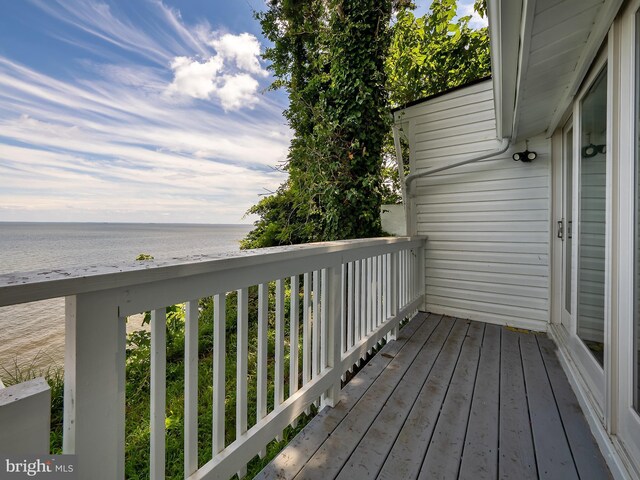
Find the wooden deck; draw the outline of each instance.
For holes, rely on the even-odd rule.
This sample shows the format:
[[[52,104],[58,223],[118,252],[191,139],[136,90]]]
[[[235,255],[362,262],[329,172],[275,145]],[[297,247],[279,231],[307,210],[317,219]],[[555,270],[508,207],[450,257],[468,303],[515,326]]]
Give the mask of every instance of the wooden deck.
[[[554,343],[542,334],[522,333],[494,325],[421,313],[402,330],[397,341],[389,343],[343,388],[341,402],[333,409],[325,408],[256,478],[264,479],[386,479],[390,480],[419,479],[607,479],[610,474],[556,356]]]

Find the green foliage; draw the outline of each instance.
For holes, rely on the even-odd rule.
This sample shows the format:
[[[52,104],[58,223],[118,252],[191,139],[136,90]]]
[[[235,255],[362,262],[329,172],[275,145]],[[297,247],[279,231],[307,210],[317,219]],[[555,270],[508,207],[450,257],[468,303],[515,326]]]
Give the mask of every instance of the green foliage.
[[[397,107],[408,103],[490,75],[490,57],[488,28],[472,29],[469,25],[471,16],[465,16],[455,19],[457,8],[457,0],[433,0],[429,12],[422,17],[417,17],[408,9],[399,10],[397,20],[393,27],[393,39],[386,62],[387,80],[387,89],[391,105]],[[401,199],[396,154],[392,136],[389,132],[385,143],[383,175],[385,186],[385,194],[384,203],[398,203]],[[402,139],[403,162],[405,174],[409,174],[409,147],[405,139]],[[475,0],[474,9],[481,17],[486,17],[486,0]]]
[[[463,16],[456,20],[457,6],[456,0],[434,0],[428,13],[422,17],[416,18],[412,12],[406,9],[398,12],[397,21],[393,28],[394,33],[389,55],[386,62],[388,78],[387,87],[392,105],[398,106],[490,75],[490,57],[488,28],[474,29],[469,26],[471,16]],[[486,15],[486,5],[484,0],[475,1],[474,9],[482,16]]]
[[[291,179],[282,185],[275,194],[263,198],[255,205],[250,208],[248,213],[260,215],[260,220],[255,223],[255,227],[241,242],[241,249],[258,248],[278,245],[297,244],[321,240],[320,231],[315,227],[320,221],[320,211],[316,209],[311,201],[303,202],[302,197],[296,194],[291,186]]]
[[[284,168],[289,174],[288,180],[271,196],[264,198],[247,212],[260,216],[254,228],[242,243],[242,249],[328,240],[377,236],[382,234],[379,215],[381,203],[395,203],[400,200],[396,157],[389,129],[389,106],[396,106],[490,75],[489,41],[487,28],[475,30],[469,26],[470,16],[455,19],[457,8],[456,0],[434,0],[427,15],[418,18],[412,13],[413,3],[403,0],[269,0],[267,11],[257,15],[266,38],[273,43],[264,54],[276,79],[271,88],[285,88],[291,104],[284,114],[294,134]],[[473,8],[482,15],[486,14],[485,0],[477,0]],[[396,22],[391,26],[391,9],[397,11]],[[408,170],[408,155],[402,161]]]
[[[386,0],[270,0],[267,11],[258,15],[265,37],[273,43],[264,54],[276,79],[271,88],[285,88],[291,105],[284,113],[294,133],[285,167],[290,177],[273,196],[263,199],[248,211],[261,217],[243,244],[243,248],[259,247],[315,241],[378,236],[381,232],[379,213],[383,190],[381,172],[381,150],[389,124],[384,63],[391,40],[390,20],[393,1]]]
[[[138,255],[135,260],[138,261],[146,261],[153,260],[154,258],[152,255],[144,253],[142,253]]]

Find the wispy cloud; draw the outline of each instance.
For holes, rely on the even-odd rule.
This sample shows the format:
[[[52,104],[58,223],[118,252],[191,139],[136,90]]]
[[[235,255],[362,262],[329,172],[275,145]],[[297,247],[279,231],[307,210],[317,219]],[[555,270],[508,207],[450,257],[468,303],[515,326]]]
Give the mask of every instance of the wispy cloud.
[[[187,221],[236,222],[264,190],[274,190],[284,175],[272,168],[285,159],[290,135],[281,115],[283,105],[256,92],[269,81],[259,59],[260,42],[250,34],[213,33],[205,20],[194,26],[186,25],[178,11],[158,1],[145,2],[148,17],[142,23],[112,4],[93,1],[53,0],[35,2],[46,14],[67,25],[63,33],[54,33],[91,54],[77,63],[70,78],[57,78],[17,59],[0,56],[0,176],[7,187],[0,190],[0,220],[12,220]]]

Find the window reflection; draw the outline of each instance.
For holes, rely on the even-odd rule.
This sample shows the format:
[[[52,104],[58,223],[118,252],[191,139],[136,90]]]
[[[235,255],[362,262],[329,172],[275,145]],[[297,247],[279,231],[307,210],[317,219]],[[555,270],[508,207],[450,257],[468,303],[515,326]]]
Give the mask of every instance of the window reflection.
[[[581,106],[580,196],[579,201],[579,212],[580,226],[578,244],[579,259],[578,292],[577,333],[602,366],[604,355],[604,314],[606,189],[607,85],[607,71],[606,66],[600,73],[583,99]]]

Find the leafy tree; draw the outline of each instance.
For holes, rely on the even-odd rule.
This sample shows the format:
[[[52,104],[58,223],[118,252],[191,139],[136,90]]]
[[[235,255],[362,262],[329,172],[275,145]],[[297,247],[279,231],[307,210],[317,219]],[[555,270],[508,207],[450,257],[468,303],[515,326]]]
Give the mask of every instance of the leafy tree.
[[[266,12],[257,15],[266,38],[273,43],[263,56],[271,62],[270,67],[276,79],[271,88],[286,88],[291,105],[284,113],[294,133],[285,167],[290,177],[274,195],[263,199],[248,211],[261,217],[256,226],[243,243],[243,248],[335,239],[378,236],[382,233],[379,216],[382,194],[381,151],[389,125],[385,62],[391,40],[390,22],[393,0],[270,0]]]
[[[273,44],[264,54],[275,77],[272,89],[285,88],[291,104],[284,114],[294,133],[285,168],[290,176],[274,195],[264,198],[247,212],[260,217],[241,246],[249,248],[337,239],[370,237],[382,234],[379,211],[382,201],[397,201],[399,188],[392,140],[389,134],[390,108],[489,74],[489,41],[486,29],[474,30],[469,26],[470,16],[456,18],[456,0],[434,0],[427,15],[417,19],[412,12],[413,4],[406,0],[269,0],[267,11],[257,15],[265,36]],[[475,10],[484,14],[484,0],[477,0]],[[398,13],[392,26],[391,13],[393,9]]]
[[[469,26],[471,16],[465,16],[455,19],[457,8],[456,0],[434,0],[428,13],[422,17],[417,17],[409,10],[400,11],[397,16],[392,44],[387,61],[388,82],[387,87],[392,105],[398,106],[490,75],[490,60],[488,28],[474,29]],[[485,0],[477,0],[473,8],[482,16],[486,16],[486,7]]]
[[[457,9],[457,0],[434,0],[428,13],[421,17],[416,17],[411,10],[405,9],[398,12],[396,22],[393,27],[393,41],[386,61],[387,81],[387,89],[392,107],[402,106],[408,103],[491,75],[488,27],[474,29],[470,26],[471,16],[463,16],[456,19]],[[385,144],[384,176],[386,187],[385,203],[395,203],[401,201],[396,155],[392,137],[389,135]],[[486,0],[475,0],[474,9],[481,17],[486,17]],[[403,141],[403,164],[408,175],[408,145]]]

